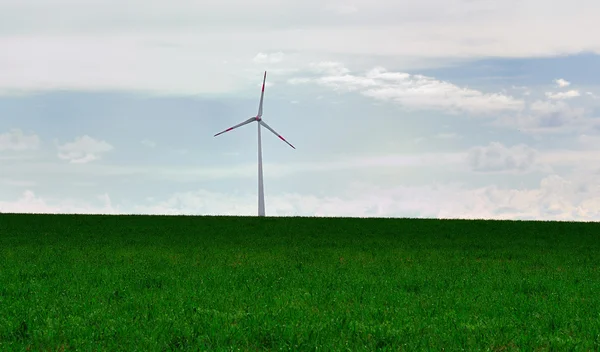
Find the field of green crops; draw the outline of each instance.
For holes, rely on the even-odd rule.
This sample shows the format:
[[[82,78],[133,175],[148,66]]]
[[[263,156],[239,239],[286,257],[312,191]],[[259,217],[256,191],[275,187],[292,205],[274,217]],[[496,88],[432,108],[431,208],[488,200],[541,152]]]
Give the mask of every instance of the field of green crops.
[[[406,351],[425,350],[600,350],[600,223],[580,223],[388,219],[205,217],[26,215],[0,214],[0,351],[47,351],[289,350]]]

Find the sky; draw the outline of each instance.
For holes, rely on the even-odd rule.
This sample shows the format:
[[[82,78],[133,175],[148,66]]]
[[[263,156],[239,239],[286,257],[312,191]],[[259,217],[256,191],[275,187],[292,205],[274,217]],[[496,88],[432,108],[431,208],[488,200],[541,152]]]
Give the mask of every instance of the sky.
[[[215,137],[216,133],[256,115],[263,75],[267,71],[263,119],[297,148],[292,149],[267,130],[262,131],[266,216],[326,216],[512,219],[600,221],[600,36],[600,2],[593,0],[548,1],[534,0],[350,0],[346,1],[284,0],[159,1],[155,0],[0,0],[0,212],[51,213],[257,215],[257,133],[255,123]]]

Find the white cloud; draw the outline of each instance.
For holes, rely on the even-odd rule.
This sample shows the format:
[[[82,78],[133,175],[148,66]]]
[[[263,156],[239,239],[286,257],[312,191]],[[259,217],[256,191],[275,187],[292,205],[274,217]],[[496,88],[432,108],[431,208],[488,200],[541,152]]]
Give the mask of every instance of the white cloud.
[[[480,169],[493,166],[495,162],[506,167],[504,171],[510,173],[534,170],[546,172],[551,170],[545,165],[570,168],[583,164],[600,167],[596,151],[583,149],[542,151],[536,152],[531,168],[527,168],[527,160],[529,148],[515,146],[509,147],[501,145],[499,158],[488,160],[494,156],[485,155],[491,145],[486,145],[482,150],[481,160],[473,166],[469,163],[469,150],[457,152],[375,154],[364,156],[337,156],[333,159],[324,158],[320,161],[298,162],[284,162],[272,163],[267,161],[265,165],[268,177],[273,180],[284,180],[290,177],[306,176],[323,177],[330,173],[341,172],[349,176],[359,172],[368,172],[369,177],[396,172],[423,172],[424,167],[429,172],[434,168],[440,168],[445,171],[460,172],[467,172],[476,168]],[[152,165],[91,163],[84,168],[74,165],[57,163],[29,163],[17,168],[12,168],[4,177],[16,180],[21,174],[42,175],[53,178],[73,177],[84,180],[94,179],[101,180],[106,177],[125,179],[133,177],[140,178],[153,182],[165,182],[172,185],[190,182],[223,181],[244,179],[254,180],[256,176],[256,162],[243,163],[235,162],[226,166],[211,166],[173,165],[166,167],[160,164]],[[416,137],[415,142],[423,140]],[[513,169],[507,167],[512,165]]]
[[[279,63],[283,61],[284,57],[284,53],[280,52],[270,53],[263,53],[261,52],[256,55],[253,60],[256,63],[262,64],[271,63],[271,64],[275,63]]]
[[[515,172],[513,171],[523,172],[530,171],[536,162],[537,152],[527,145],[521,144],[510,147],[505,146],[501,143],[497,142],[492,142],[487,146],[474,147],[469,151],[467,159],[470,167],[475,171],[482,172]]]
[[[227,194],[221,194],[204,190],[196,191],[176,193],[165,200],[154,201],[149,204],[135,206],[131,212],[145,214],[189,215],[201,214],[206,215],[253,215],[252,209],[254,204],[249,203],[250,196],[242,196]]]
[[[415,2],[400,2],[389,0],[334,1],[327,4],[316,0],[290,1],[260,0],[253,2],[230,0],[209,3],[188,1],[166,4],[157,0],[116,0],[76,2],[69,0],[57,0],[50,3],[38,1],[0,1],[0,47],[4,48],[0,59],[1,93],[53,89],[112,89],[169,93],[230,92],[245,86],[250,78],[235,73],[256,67],[246,59],[259,53],[294,53],[301,63],[317,60],[336,60],[342,57],[350,63],[367,62],[371,65],[385,57],[405,69],[449,63],[458,60],[491,57],[534,57],[583,52],[600,52],[600,38],[589,35],[600,31],[596,15],[600,10],[600,6],[596,0],[579,0],[576,7],[567,1],[558,1],[549,6],[539,0],[490,2],[459,0],[426,0]],[[336,12],[342,16],[324,13],[325,6]],[[62,16],[47,16],[58,12]]]
[[[464,158],[465,154],[460,152],[450,153],[443,153],[425,153],[403,154],[394,154],[374,156],[364,157],[353,157],[337,162],[330,162],[321,166],[331,170],[338,169],[360,169],[366,167],[392,167],[397,166],[408,167],[452,165],[459,165]]]
[[[593,139],[587,140],[584,138],[580,138],[578,142],[573,147],[573,149],[560,149],[541,152],[538,152],[536,159],[538,165],[547,165],[553,167],[561,167],[570,170],[585,170],[584,174],[589,174],[590,170],[600,168],[600,160],[598,159],[597,152],[593,144],[586,145],[585,142],[589,143],[593,143]]]
[[[35,150],[39,148],[40,144],[40,139],[37,135],[33,133],[29,134],[25,134],[19,129],[12,129],[8,132],[0,134],[0,152],[5,151],[20,151]]]
[[[58,146],[58,156],[62,159],[67,160],[71,163],[87,163],[99,159],[101,155],[114,149],[113,146],[106,142],[97,140],[85,134],[84,136],[76,138],[73,142],[69,142]]]
[[[588,149],[596,149],[600,148],[600,135],[594,135],[582,134],[577,137],[577,143],[581,146]]]
[[[562,88],[565,87],[569,86],[571,83],[561,78],[562,79],[557,79],[554,81],[557,85],[557,86]]]
[[[36,182],[25,180],[14,179],[8,178],[0,178],[0,184],[2,184],[14,187],[31,187],[36,186]]]
[[[370,156],[357,156],[345,157],[339,156],[334,160],[286,163],[265,163],[270,178],[279,178],[301,174],[319,173],[346,170],[363,170],[367,167],[373,168],[416,167],[460,165],[464,163],[465,153],[410,153],[399,154],[382,154]],[[166,169],[161,167],[138,170],[139,173],[143,173],[155,177],[160,177],[171,180],[203,180],[247,177],[256,178],[256,163],[232,165],[227,167],[206,168],[177,168]]]
[[[371,87],[376,87],[379,83],[373,79],[348,74],[336,76],[336,75],[322,77],[315,80],[316,83],[326,86],[342,91],[354,91],[358,90],[365,94],[366,90]]]
[[[327,10],[337,14],[343,15],[347,15],[357,13],[358,9],[355,5],[342,2],[334,2],[336,3],[331,3],[326,6]]]
[[[568,99],[580,96],[580,95],[579,91],[575,90],[568,90],[570,91],[562,92],[558,92],[554,93],[550,92],[546,92],[545,95],[550,99],[556,100],[563,99]]]
[[[357,185],[345,197],[322,197],[293,193],[267,196],[267,216],[288,216],[292,215],[311,216],[399,217],[468,218],[499,219],[572,220],[587,221],[600,221],[600,186],[591,179],[567,179],[553,174],[541,180],[538,188],[529,189],[502,188],[495,186],[468,189],[459,185],[440,185],[413,187],[399,186],[391,188],[366,185]],[[175,194],[166,200],[150,205],[138,207],[135,212],[162,214],[211,214],[256,215],[255,195],[223,195],[204,191]]]
[[[437,138],[444,139],[456,139],[461,138],[461,136],[455,133],[440,133],[436,135]]]
[[[118,208],[113,207],[110,197],[106,194],[99,195],[94,202],[87,202],[70,199],[59,198],[57,199],[49,199],[38,196],[31,190],[26,190],[19,198],[13,201],[5,201],[0,199],[0,212],[9,213],[41,213],[92,214],[119,214]]]
[[[538,100],[529,105],[529,109],[537,123],[536,126],[544,127],[561,126],[568,122],[572,122],[577,119],[582,118],[585,110],[582,108],[573,108],[565,103],[563,102],[554,102],[540,101]]]
[[[145,139],[141,141],[141,144],[147,147],[152,148],[156,147],[156,142],[146,139]]]
[[[561,100],[550,101],[536,100],[527,105],[527,109],[516,114],[499,116],[494,122],[495,125],[511,128],[517,128],[522,132],[535,134],[544,133],[557,133],[562,134],[576,132],[581,130],[590,128],[595,122],[586,115],[586,109],[582,107],[573,107]]]
[[[366,77],[374,79],[380,79],[388,81],[397,82],[402,82],[410,79],[411,75],[407,73],[399,72],[388,72],[385,68],[381,67],[375,67],[366,73]]]
[[[403,217],[513,219],[558,220],[600,221],[600,186],[593,176],[568,178],[551,175],[542,179],[536,188],[505,188],[494,186],[471,188],[453,184],[412,187],[403,186],[387,187],[357,184],[344,196],[322,196],[294,193],[266,195],[267,216],[344,216],[367,217]],[[225,194],[200,190],[173,194],[161,200],[153,197],[128,209],[113,205],[107,195],[100,196],[92,202],[75,202],[71,200],[46,199],[28,191],[15,201],[0,201],[0,212],[14,212],[113,213],[215,215],[256,215],[256,194]]]
[[[350,71],[343,64],[339,62],[327,61],[311,63],[309,66],[312,71],[319,73],[330,75],[337,75],[335,76],[347,74]]]
[[[126,197],[134,190],[118,188],[127,180],[139,180],[138,184],[159,185],[161,190],[175,189],[189,183],[207,182],[218,187],[235,188],[247,181],[251,185],[256,179],[256,161],[239,161],[247,158],[220,158],[219,164],[213,164],[202,156],[191,156],[194,161],[201,157],[207,165],[199,165],[193,162],[184,164],[161,161],[144,165],[131,160],[125,163],[112,163],[108,161],[100,163],[90,163],[82,167],[78,164],[66,163],[56,160],[49,162],[30,162],[17,165],[6,170],[6,174],[2,172],[2,177],[14,180],[24,176],[40,183],[40,191],[56,182],[65,182],[69,184],[93,182],[97,185],[120,189],[120,196]],[[350,156],[320,157],[318,161],[294,162],[271,162],[265,158],[265,176],[274,182],[288,182],[285,180],[307,178],[299,187],[305,187],[316,180],[329,178],[333,175],[340,175],[340,185],[343,179],[352,178],[359,173],[367,178],[376,177],[384,174],[409,172],[413,173],[425,169],[430,171],[432,167],[439,167],[451,170],[462,170],[466,168],[465,153],[411,153],[379,154],[360,156]],[[316,187],[328,187],[320,183]],[[124,154],[121,160],[127,160]]]
[[[304,78],[300,77],[298,78],[291,78],[287,80],[287,83],[294,85],[301,84],[305,84],[311,82],[311,79],[309,78]]]
[[[303,78],[292,83],[314,82],[338,90],[357,91],[366,96],[379,100],[394,102],[406,108],[419,109],[435,109],[453,113],[462,112],[477,114],[495,114],[505,112],[520,111],[524,106],[524,101],[510,96],[498,93],[485,93],[472,89],[459,87],[451,83],[420,75],[413,75],[401,72],[390,72],[381,67],[377,67],[362,75],[350,74],[348,69],[339,63],[325,62],[310,65],[315,70],[326,75],[316,79]]]

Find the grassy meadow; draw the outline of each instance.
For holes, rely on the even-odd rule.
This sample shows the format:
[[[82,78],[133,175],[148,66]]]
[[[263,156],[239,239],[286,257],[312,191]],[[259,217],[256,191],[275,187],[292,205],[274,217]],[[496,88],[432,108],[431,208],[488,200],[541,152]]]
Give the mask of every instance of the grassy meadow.
[[[569,350],[600,351],[600,223],[386,219],[133,216],[33,215],[0,214],[0,351],[160,351],[281,350],[394,351],[438,350],[454,351]]]

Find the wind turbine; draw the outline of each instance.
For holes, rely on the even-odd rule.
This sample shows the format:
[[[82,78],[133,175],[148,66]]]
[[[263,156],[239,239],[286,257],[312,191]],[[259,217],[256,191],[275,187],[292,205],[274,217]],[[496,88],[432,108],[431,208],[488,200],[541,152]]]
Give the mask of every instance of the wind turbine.
[[[258,111],[258,114],[241,123],[227,129],[214,135],[215,137],[219,135],[237,128],[255,121],[257,122],[258,130],[258,216],[265,216],[264,188],[263,183],[262,151],[261,144],[261,126],[263,126],[277,136],[283,141],[295,149],[295,147],[286,140],[267,124],[262,120],[264,92],[266,77],[266,70],[264,74],[261,94]]]

